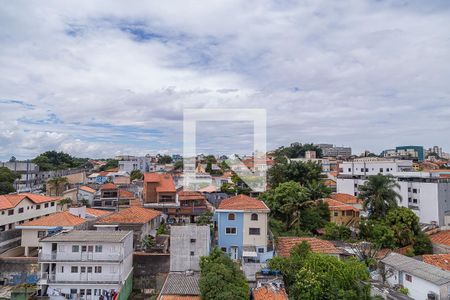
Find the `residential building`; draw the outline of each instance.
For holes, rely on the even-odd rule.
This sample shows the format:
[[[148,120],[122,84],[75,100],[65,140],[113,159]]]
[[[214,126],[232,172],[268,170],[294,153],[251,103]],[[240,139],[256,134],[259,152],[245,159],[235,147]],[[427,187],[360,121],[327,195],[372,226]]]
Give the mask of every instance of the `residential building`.
[[[360,210],[352,206],[330,198],[326,198],[322,200],[329,205],[328,206],[330,213],[330,222],[334,223],[340,226],[357,227],[358,223],[359,225]]]
[[[244,195],[238,195],[236,196],[222,200],[215,212],[215,216],[218,229],[218,245],[224,252],[228,253],[233,260],[239,260],[260,262],[264,262],[273,256],[273,252],[269,244],[268,217],[269,209],[263,201]]]
[[[200,274],[199,272],[173,272],[169,273],[166,279],[159,295],[158,300],[176,300],[180,299],[187,300],[201,300],[201,295],[199,286]]]
[[[189,223],[195,223],[197,218],[201,215],[212,210],[212,206],[207,202],[206,198],[203,194],[199,192],[187,191],[182,191],[177,194],[178,199],[179,207],[174,209],[169,208],[167,212],[168,216],[176,218],[176,221],[180,222]]]
[[[39,171],[39,167],[35,164],[28,161],[12,161],[8,162],[0,162],[0,167],[5,167],[16,173],[20,175],[20,178],[15,181],[14,186],[17,192],[21,193],[22,192],[30,192],[34,190],[40,189],[42,185],[41,184],[38,177]]]
[[[170,174],[148,173],[144,173],[143,201],[144,205],[149,207],[160,208],[175,207],[177,206],[176,195],[176,190],[173,178]]]
[[[119,160],[118,164],[119,168],[119,171],[130,173],[134,170],[138,170],[143,173],[148,172],[149,172],[154,164],[151,157],[128,156],[127,156],[128,155],[124,156],[117,157],[115,158]]]
[[[394,175],[400,172],[413,172],[413,161],[409,160],[385,159],[373,157],[367,157],[365,158],[359,158],[352,161],[348,161],[340,163],[339,168],[339,175],[363,176],[367,176],[381,174],[385,175],[387,174]]]
[[[317,253],[324,254],[337,257],[339,258],[342,253],[342,251],[337,248],[329,241],[311,237],[279,237],[277,240],[276,249],[275,251],[277,256],[285,257],[289,257],[293,248],[298,245],[304,242],[308,243],[310,247],[312,252]]]
[[[333,193],[328,197],[335,200],[336,200],[340,202],[354,207],[355,208],[359,209],[357,210],[362,210],[363,208],[363,200],[360,199],[353,195],[342,193]]]
[[[48,296],[50,300],[71,299],[90,299],[94,300],[105,299],[116,299],[117,295],[121,299],[128,299],[132,286],[132,279],[133,237],[131,231],[113,231],[109,232],[97,231],[74,231],[63,231],[51,236],[46,237],[40,240],[40,252],[38,258],[40,269],[40,279],[38,284],[43,296]]]
[[[408,289],[408,296],[414,299],[448,299],[450,280],[450,271],[445,271],[440,268],[412,258],[396,253],[391,252],[383,259],[380,261],[385,265],[385,269],[390,273],[386,280],[390,287],[398,285],[402,286]]]
[[[31,221],[37,218],[57,212],[57,205],[59,200],[62,200],[58,197],[52,197],[28,193],[23,193],[19,194],[0,195],[0,232],[11,230],[17,226],[27,221]]]
[[[115,210],[121,205],[126,206],[130,206],[130,202],[137,198],[135,196],[133,193],[119,187],[113,183],[106,183],[101,186],[98,193],[94,196],[94,200],[92,206],[95,208],[99,208],[106,209]]]
[[[113,213],[98,220],[94,226],[99,231],[133,231],[134,241],[133,245],[136,247],[141,246],[141,241],[149,235],[156,236],[156,229],[160,226],[162,218],[160,212],[155,210],[136,206],[137,207],[132,207]]]
[[[267,284],[259,287],[255,288],[252,290],[252,294],[253,300],[288,300],[288,296],[284,288],[281,288],[275,285],[271,284]]]
[[[303,162],[303,163],[310,162],[316,163],[322,167],[322,171],[325,175],[326,174],[330,172],[335,171],[338,169],[338,162],[335,158],[331,157],[317,158],[313,157],[309,158],[304,157],[306,158],[293,158],[289,159],[290,161]]]
[[[425,157],[425,152],[423,147],[421,146],[399,146],[394,149],[392,149],[384,150],[381,154],[381,156],[388,158],[413,159],[412,160],[421,162],[424,161]]]
[[[322,156],[325,157],[332,157],[345,159],[349,158],[352,154],[352,150],[351,147],[341,147],[335,146],[332,144],[316,144],[315,146],[319,147],[322,151]]]
[[[190,270],[195,271],[200,271],[200,257],[209,255],[211,248],[211,229],[209,225],[199,225],[189,224],[191,225],[171,226],[170,234],[170,272],[182,272]]]
[[[450,271],[450,254],[431,254],[429,255],[422,255],[422,259],[425,263],[433,265],[441,269],[446,271]]]
[[[74,188],[66,190],[67,191],[62,192],[62,198],[67,199],[71,199],[73,204],[74,203],[80,203],[85,202],[86,204],[93,205],[94,195],[95,197],[96,191],[96,190],[90,187],[86,186],[80,186],[75,188]]]
[[[439,173],[427,172],[415,172],[399,171],[395,172],[396,166],[400,169],[403,167],[396,164],[389,166],[386,164],[383,168],[384,174],[391,174],[400,187],[396,191],[400,194],[401,200],[397,202],[399,206],[407,207],[413,210],[419,217],[421,223],[431,224],[435,223],[440,226],[447,225],[445,221],[447,215],[450,211],[450,179],[441,177]],[[359,193],[359,187],[367,181],[369,173],[373,172],[371,167],[366,167],[361,174],[352,173],[352,171],[343,172],[338,176],[337,183],[337,192],[357,196]],[[361,172],[360,168],[355,167],[355,170]],[[386,171],[388,167],[390,171]]]

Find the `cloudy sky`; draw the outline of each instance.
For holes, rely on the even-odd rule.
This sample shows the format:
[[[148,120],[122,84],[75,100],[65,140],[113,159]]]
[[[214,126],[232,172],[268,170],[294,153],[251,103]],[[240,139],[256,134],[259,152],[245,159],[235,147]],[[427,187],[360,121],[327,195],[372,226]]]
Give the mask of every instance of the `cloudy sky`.
[[[377,152],[401,144],[439,145],[450,152],[450,1],[359,1],[185,1],[74,1],[2,1],[0,8],[0,159],[33,157],[43,151],[56,149],[78,156],[105,157],[120,154],[140,154],[162,152],[182,152],[183,110],[187,108],[266,108],[268,149],[294,142],[323,142],[352,146],[356,153],[366,149]],[[252,148],[252,123],[229,124],[223,116],[210,116],[215,121],[198,124],[199,148],[213,152],[246,151]]]

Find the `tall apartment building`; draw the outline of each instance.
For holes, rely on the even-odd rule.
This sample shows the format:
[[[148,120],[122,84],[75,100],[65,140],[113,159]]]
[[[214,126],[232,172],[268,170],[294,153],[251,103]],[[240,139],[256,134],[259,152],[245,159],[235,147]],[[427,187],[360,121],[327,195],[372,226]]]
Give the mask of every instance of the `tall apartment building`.
[[[352,162],[345,162],[340,165],[340,173],[337,179],[337,192],[358,196],[359,192],[359,187],[365,183],[369,176],[380,174],[393,176],[399,185],[397,192],[401,195],[401,199],[398,204],[411,209],[419,216],[421,223],[431,223],[436,222],[439,226],[448,225],[447,215],[450,215],[450,180],[445,178],[440,177],[438,173],[422,172],[416,172],[412,171],[412,161],[404,160],[370,159],[359,159]]]
[[[325,157],[333,157],[345,159],[351,156],[352,155],[352,151],[351,147],[341,147],[335,146],[331,144],[316,144],[317,148],[318,146],[322,151],[322,156]]]
[[[38,258],[40,270],[40,279],[38,283],[41,290],[41,295],[48,296],[50,300],[75,299],[97,300],[102,299],[128,299],[132,286],[132,271],[133,235],[131,231],[64,231],[54,235],[43,238],[40,242],[41,249]],[[120,298],[115,298],[117,294]]]

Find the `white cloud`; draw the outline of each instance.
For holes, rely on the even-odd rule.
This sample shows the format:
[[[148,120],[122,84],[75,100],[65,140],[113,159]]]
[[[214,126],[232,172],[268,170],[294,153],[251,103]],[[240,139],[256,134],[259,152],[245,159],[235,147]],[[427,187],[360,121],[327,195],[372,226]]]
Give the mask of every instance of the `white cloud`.
[[[135,153],[155,152],[159,150],[180,152],[183,108],[221,107],[266,108],[268,112],[269,148],[296,141],[330,142],[349,145],[358,150],[370,149],[377,151],[400,144],[440,145],[450,150],[449,141],[441,139],[450,131],[450,86],[447,81],[450,76],[450,6],[444,1],[408,1],[400,5],[395,1],[362,2],[355,1],[306,1],[302,3],[271,1],[213,1],[208,4],[188,1],[141,3],[125,3],[118,1],[48,1],[33,3],[17,1],[4,3],[0,11],[0,159],[14,155],[23,159],[54,148],[82,156],[105,156],[127,151]],[[9,100],[23,101],[27,105],[14,102]],[[241,139],[236,145],[245,145]]]

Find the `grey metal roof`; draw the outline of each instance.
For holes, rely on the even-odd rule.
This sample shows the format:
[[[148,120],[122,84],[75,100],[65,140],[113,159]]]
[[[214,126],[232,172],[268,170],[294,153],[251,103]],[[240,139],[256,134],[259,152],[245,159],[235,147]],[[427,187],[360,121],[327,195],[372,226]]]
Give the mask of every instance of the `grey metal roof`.
[[[422,279],[440,286],[450,282],[450,272],[446,271],[434,266],[400,254],[394,253],[389,253],[384,259],[380,260],[387,265],[391,266],[398,270],[403,271],[410,274],[418,277]]]
[[[46,237],[41,240],[41,242],[116,242],[120,242],[132,231],[97,231],[89,230],[83,231],[79,230],[67,231],[69,232],[64,231],[59,233],[52,236]]]
[[[199,283],[200,275],[198,272],[189,275],[183,272],[177,273],[169,273],[165,283],[161,291],[161,295],[200,295]]]

